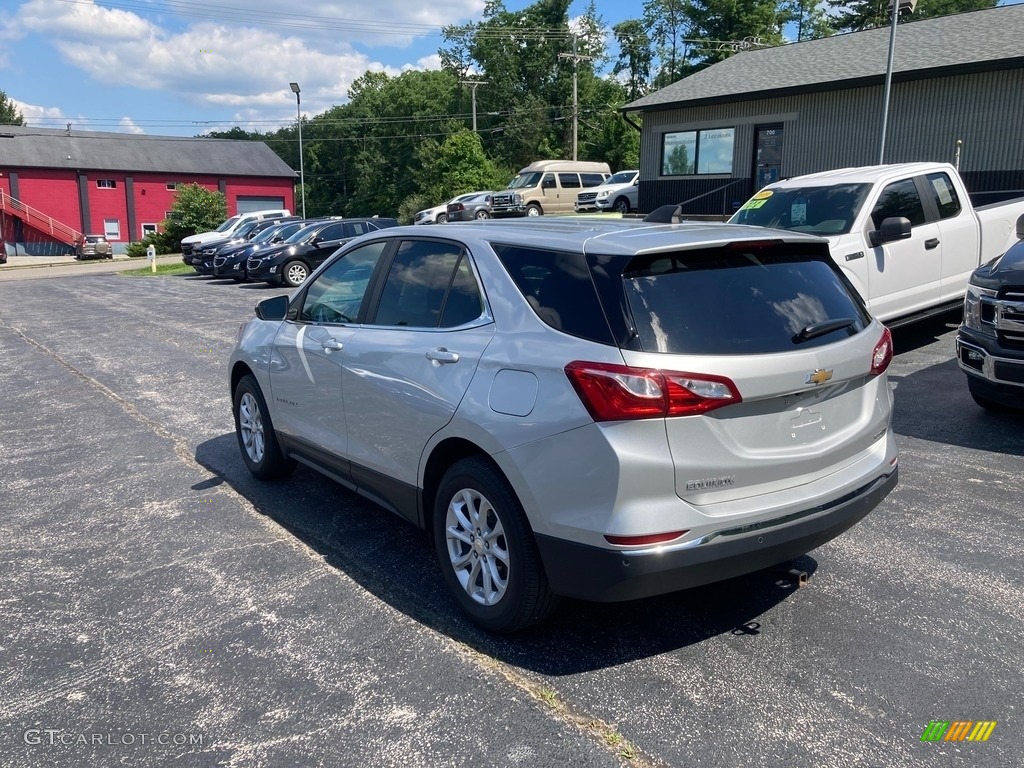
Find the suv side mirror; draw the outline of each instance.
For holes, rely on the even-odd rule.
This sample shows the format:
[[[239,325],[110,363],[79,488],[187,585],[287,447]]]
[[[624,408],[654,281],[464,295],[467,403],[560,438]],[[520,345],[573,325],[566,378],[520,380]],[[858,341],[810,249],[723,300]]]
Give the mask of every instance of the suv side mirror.
[[[1020,240],[1024,240],[1024,213],[1016,220],[1016,237]]]
[[[284,320],[287,314],[288,306],[288,297],[282,295],[273,297],[260,301],[255,308],[255,314],[259,319],[269,321],[277,321]]]
[[[878,247],[886,243],[911,238],[912,228],[910,221],[904,217],[890,217],[883,220],[879,229],[870,231],[869,236],[872,247]]]

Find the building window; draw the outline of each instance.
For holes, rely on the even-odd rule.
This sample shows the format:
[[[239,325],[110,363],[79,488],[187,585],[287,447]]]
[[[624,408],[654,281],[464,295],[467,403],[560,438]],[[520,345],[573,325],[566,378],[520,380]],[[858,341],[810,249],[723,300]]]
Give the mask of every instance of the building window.
[[[719,128],[696,131],[688,131],[667,133],[663,134],[663,145],[661,175],[668,176],[710,174],[730,174],[732,170],[733,150],[735,134],[735,128]]]
[[[153,223],[143,223],[141,226],[141,231],[143,240],[146,236],[158,233],[158,225]]]
[[[120,227],[118,219],[104,219],[104,234],[108,241],[120,240]]]
[[[166,185],[166,190],[171,191],[173,191],[177,189],[178,183],[176,182],[167,182]]]
[[[95,182],[97,187],[103,189],[115,189],[117,185],[116,180],[110,179],[99,179]]]

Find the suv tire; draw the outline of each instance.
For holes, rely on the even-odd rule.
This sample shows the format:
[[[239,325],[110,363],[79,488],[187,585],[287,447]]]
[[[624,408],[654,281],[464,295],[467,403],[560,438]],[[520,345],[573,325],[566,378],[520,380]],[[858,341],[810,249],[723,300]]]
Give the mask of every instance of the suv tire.
[[[614,210],[623,215],[630,213],[630,205],[628,199],[624,197],[618,197],[614,203]]]
[[[437,215],[435,222],[437,224],[442,224],[447,223],[447,213],[441,213]]]
[[[280,448],[266,404],[256,379],[250,374],[241,379],[235,389],[233,400],[233,410],[237,437],[242,457],[252,475],[261,480],[272,480],[286,477],[295,469],[296,461],[286,458]]]
[[[488,631],[502,633],[515,632],[542,621],[557,605],[559,597],[550,591],[533,534],[521,505],[509,483],[494,465],[481,457],[470,457],[459,461],[448,470],[441,481],[434,504],[433,529],[435,548],[445,581],[459,605],[477,625]]]
[[[288,262],[283,266],[281,275],[285,284],[291,287],[297,287],[303,283],[309,276],[309,268],[304,262],[297,260],[293,260]]]

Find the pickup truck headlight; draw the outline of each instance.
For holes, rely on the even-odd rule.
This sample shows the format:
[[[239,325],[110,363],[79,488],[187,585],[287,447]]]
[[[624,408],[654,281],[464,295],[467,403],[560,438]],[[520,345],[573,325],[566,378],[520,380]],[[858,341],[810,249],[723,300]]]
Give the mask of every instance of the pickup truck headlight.
[[[512,201],[514,205],[521,205],[523,202],[523,198],[521,194],[515,193],[512,197]]]
[[[991,290],[968,284],[964,304],[964,326],[975,331],[995,335],[994,318],[994,303],[996,292]]]

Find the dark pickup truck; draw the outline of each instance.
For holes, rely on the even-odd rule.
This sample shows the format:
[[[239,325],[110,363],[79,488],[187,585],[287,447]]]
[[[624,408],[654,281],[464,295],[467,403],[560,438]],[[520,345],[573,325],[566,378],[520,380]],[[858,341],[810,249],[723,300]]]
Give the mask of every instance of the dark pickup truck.
[[[963,322],[959,329],[956,345],[959,366],[966,374],[971,395],[978,405],[986,409],[997,410],[1005,407],[1024,409],[1024,214],[1016,222],[1017,242],[1002,255],[975,270],[970,277],[965,300]]]

